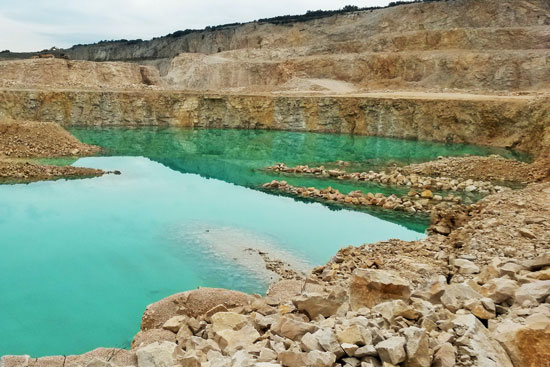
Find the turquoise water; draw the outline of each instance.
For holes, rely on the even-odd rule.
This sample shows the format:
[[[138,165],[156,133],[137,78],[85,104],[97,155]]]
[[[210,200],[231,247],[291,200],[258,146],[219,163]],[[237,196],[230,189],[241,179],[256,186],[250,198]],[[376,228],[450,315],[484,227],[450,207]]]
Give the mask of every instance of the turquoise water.
[[[338,209],[259,191],[257,186],[278,176],[259,170],[280,160],[290,164],[331,162],[339,159],[359,161],[366,165],[392,160],[403,162],[428,160],[440,155],[487,154],[495,152],[478,147],[454,146],[330,135],[271,132],[161,129],[73,129],[73,133],[86,142],[98,144],[106,148],[107,156],[79,159],[73,165],[123,171],[121,176],[109,175],[97,178],[0,186],[0,345],[0,354],[30,354],[34,356],[82,353],[97,347],[127,347],[138,330],[141,316],[146,305],[174,293],[202,286],[231,288],[251,292],[263,292],[270,280],[261,263],[249,255],[247,248],[256,247],[305,269],[326,262],[340,247],[393,238],[408,240],[422,238],[426,220],[378,211],[370,213]],[[318,185],[314,178],[289,178],[293,184]],[[369,189],[390,192],[392,188],[370,185]],[[333,186],[351,190],[353,185],[333,182]]]

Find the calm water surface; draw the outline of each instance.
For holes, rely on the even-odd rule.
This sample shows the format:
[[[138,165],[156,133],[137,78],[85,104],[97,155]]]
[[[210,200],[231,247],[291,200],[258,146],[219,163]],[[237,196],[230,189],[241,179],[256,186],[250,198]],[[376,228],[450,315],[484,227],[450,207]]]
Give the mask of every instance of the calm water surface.
[[[441,155],[508,153],[473,146],[437,144],[364,137],[277,132],[163,129],[88,129],[71,130],[82,141],[100,145],[106,149],[106,156],[80,159],[73,165],[123,171],[121,176],[108,175],[98,178],[0,186],[0,354],[29,354],[33,356],[82,353],[97,347],[127,347],[138,330],[141,316],[146,305],[174,293],[202,286],[231,288],[249,292],[264,292],[270,279],[256,261],[247,261],[247,247],[259,248],[305,269],[326,262],[340,247],[393,238],[408,240],[422,238],[428,220],[379,210],[362,212],[324,206],[262,192],[258,186],[279,176],[260,170],[281,160],[289,164],[329,164],[339,159],[354,161],[363,169],[376,168],[389,163],[406,163],[429,160]],[[367,184],[357,185],[324,179],[285,177],[291,184],[324,187],[331,185],[345,191],[359,189],[385,193],[400,192],[388,187]]]

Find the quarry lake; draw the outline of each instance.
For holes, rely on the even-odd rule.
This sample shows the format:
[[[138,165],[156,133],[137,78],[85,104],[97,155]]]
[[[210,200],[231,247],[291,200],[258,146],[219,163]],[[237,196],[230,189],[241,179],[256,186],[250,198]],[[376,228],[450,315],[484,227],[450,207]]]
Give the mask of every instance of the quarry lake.
[[[350,161],[354,169],[378,169],[389,164],[403,164],[430,160],[440,156],[512,154],[506,151],[465,145],[452,145],[381,138],[305,133],[233,130],[193,130],[169,128],[72,128],[71,132],[83,142],[103,146],[104,156],[79,159],[69,163],[79,166],[121,171],[122,175],[106,175],[98,178],[1,185],[0,191],[0,354],[30,354],[34,356],[83,353],[97,347],[129,347],[132,338],[139,328],[140,318],[147,305],[171,294],[199,287],[220,287],[264,294],[271,277],[254,248],[303,270],[327,262],[341,247],[394,238],[409,240],[423,238],[428,222],[427,217],[385,212],[381,210],[359,211],[302,201],[261,191],[261,184],[282,177],[263,168],[278,162],[332,166],[339,160]],[[405,194],[403,189],[365,183],[348,183],[327,179],[285,176],[289,184],[301,186],[334,187],[346,192],[359,189],[372,192]]]

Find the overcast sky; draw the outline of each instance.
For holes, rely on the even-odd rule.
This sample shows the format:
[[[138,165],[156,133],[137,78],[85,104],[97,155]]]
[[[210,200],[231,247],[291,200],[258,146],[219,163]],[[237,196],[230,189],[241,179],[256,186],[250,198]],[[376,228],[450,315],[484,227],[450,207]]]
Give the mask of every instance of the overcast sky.
[[[147,39],[186,29],[201,29],[207,26],[236,22],[245,22],[267,17],[290,14],[300,14],[309,10],[326,9],[339,9],[346,5],[356,5],[361,7],[387,5],[389,0],[230,0],[46,0],[0,0],[0,51],[6,49],[13,51],[32,51],[55,47],[69,47],[74,44],[96,42],[100,40],[123,39]]]

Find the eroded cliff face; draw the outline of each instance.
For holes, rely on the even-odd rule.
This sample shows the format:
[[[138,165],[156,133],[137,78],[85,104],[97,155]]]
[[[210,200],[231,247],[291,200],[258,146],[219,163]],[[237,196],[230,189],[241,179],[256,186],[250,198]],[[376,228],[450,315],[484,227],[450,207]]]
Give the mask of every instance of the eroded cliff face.
[[[156,68],[129,63],[110,62],[102,63],[57,59],[33,59],[31,60],[17,60],[0,62],[0,87],[5,88],[49,89],[70,88],[101,89],[139,89],[149,86],[161,86],[163,83]]]
[[[212,54],[222,51],[250,48],[274,48],[308,46],[317,46],[345,42],[367,41],[370,37],[380,38],[380,34],[402,40],[399,35],[405,32],[439,31],[445,29],[462,28],[466,34],[470,28],[491,28],[534,27],[550,25],[550,4],[544,0],[456,0],[399,6],[373,11],[367,11],[345,14],[317,20],[282,25],[254,22],[238,26],[228,27],[213,31],[200,31],[177,37],[163,37],[139,43],[129,43],[125,42],[78,46],[63,51],[72,58],[96,61],[132,61],[172,58],[183,52]],[[512,44],[521,45],[516,37],[511,37],[508,41]],[[437,42],[438,36],[432,36],[430,42]],[[518,34],[532,31],[521,29]],[[498,37],[500,43],[508,38]],[[487,33],[503,31],[493,30]],[[432,33],[426,32],[427,38]],[[414,39],[422,38],[422,34]],[[458,43],[452,43],[453,47]]]
[[[0,92],[0,118],[53,121],[66,125],[153,125],[213,128],[266,129],[357,134],[452,142],[461,142],[508,147],[527,151],[538,155],[550,153],[550,98],[517,97],[449,96],[445,98],[429,95],[408,96],[404,95],[324,96],[224,95],[160,91],[138,92],[18,91],[13,90]]]

